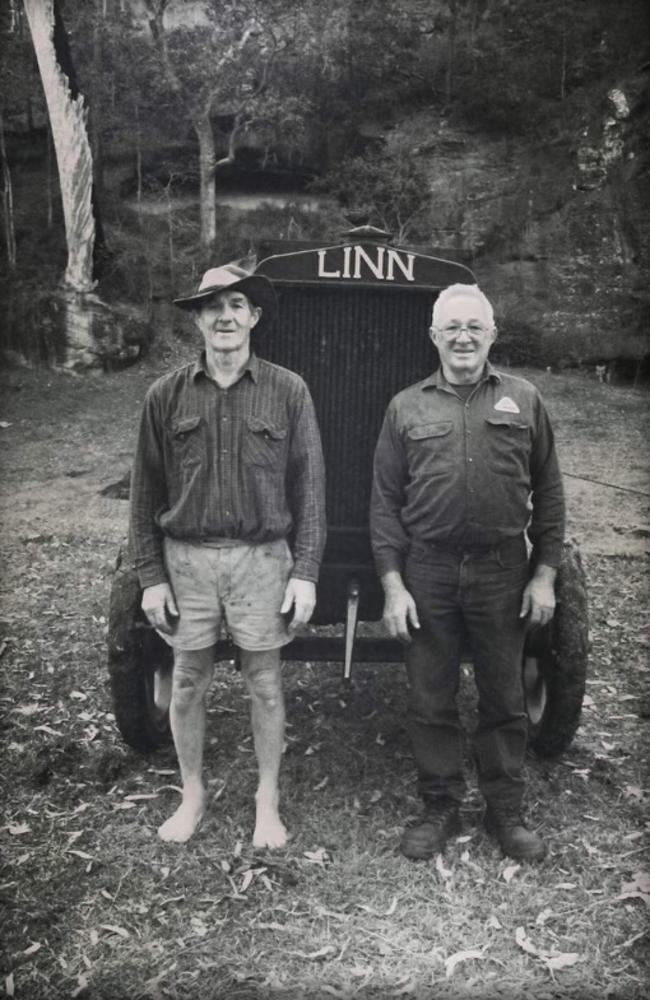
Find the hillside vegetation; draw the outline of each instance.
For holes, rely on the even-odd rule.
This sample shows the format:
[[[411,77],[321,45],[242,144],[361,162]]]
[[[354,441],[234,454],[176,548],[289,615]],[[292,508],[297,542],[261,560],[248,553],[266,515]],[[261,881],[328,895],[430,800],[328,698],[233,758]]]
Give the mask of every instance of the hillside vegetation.
[[[576,0],[403,0],[389,6],[381,2],[257,0],[92,0],[84,4],[56,2],[68,37],[61,56],[88,105],[98,223],[96,266],[101,296],[133,303],[151,320],[155,300],[185,286],[208,261],[250,253],[262,240],[280,237],[334,239],[353,223],[369,222],[389,230],[398,242],[424,245],[468,260],[497,305],[504,360],[556,366],[618,362],[618,375],[638,379],[647,373],[648,296],[646,278],[650,247],[648,48],[650,13],[643,0]],[[30,325],[23,301],[32,301],[34,283],[56,285],[64,268],[65,242],[47,119],[26,25],[15,0],[0,23],[5,144],[4,197],[5,244],[0,277],[12,294],[13,324]],[[269,194],[269,204],[244,211],[224,205],[221,195],[230,190]],[[10,223],[14,229],[13,262],[10,250]]]

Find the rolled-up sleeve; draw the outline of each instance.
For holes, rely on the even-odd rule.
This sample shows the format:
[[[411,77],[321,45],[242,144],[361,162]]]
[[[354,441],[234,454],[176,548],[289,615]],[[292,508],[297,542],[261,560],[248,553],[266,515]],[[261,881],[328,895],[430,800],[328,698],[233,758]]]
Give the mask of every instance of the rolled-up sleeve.
[[[150,389],[146,397],[141,414],[131,481],[130,506],[130,540],[136,569],[140,585],[143,588],[167,581],[162,548],[163,534],[157,523],[157,515],[165,508],[167,495],[162,444],[160,436],[160,424],[154,392]]]
[[[532,514],[528,530],[528,535],[533,546],[532,561],[535,566],[540,563],[553,567],[558,567],[561,560],[565,528],[565,506],[562,479],[555,448],[553,430],[544,404],[538,396],[537,417],[535,435],[530,459]]]
[[[409,546],[409,538],[402,523],[401,512],[404,505],[404,489],[407,473],[407,464],[405,450],[397,426],[395,404],[391,403],[386,413],[375,450],[370,511],[370,529],[371,543],[377,570],[380,577],[392,569],[402,572],[406,553]]]
[[[306,386],[303,382],[293,406],[290,451],[287,468],[287,497],[293,523],[293,547],[294,564],[292,575],[297,578],[317,582],[326,538],[325,484],[325,467],[318,424],[312,398]]]

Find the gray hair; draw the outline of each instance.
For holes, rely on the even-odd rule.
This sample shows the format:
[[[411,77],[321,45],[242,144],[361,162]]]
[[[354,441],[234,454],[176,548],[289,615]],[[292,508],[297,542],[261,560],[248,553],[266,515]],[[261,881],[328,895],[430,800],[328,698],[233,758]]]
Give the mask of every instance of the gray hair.
[[[455,283],[442,290],[433,305],[432,322],[432,326],[439,326],[438,319],[443,306],[449,300],[460,295],[473,297],[479,301],[485,310],[487,315],[489,324],[494,326],[494,314],[492,305],[486,296],[476,284]]]

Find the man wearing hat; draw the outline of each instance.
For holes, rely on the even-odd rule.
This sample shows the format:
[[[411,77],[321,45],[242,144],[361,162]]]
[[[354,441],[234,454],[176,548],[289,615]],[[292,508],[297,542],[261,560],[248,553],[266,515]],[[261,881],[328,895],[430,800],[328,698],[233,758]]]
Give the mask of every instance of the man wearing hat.
[[[446,842],[460,831],[460,812],[464,791],[462,731],[456,699],[459,686],[461,653],[465,636],[472,654],[478,697],[478,726],[474,738],[479,786],[487,805],[486,824],[506,855],[519,860],[540,861],[546,853],[545,841],[523,821],[527,727],[522,678],[522,659],[526,627],[547,625],[555,611],[554,581],[562,553],[564,525],[563,489],[550,421],[537,389],[525,380],[496,370],[487,359],[496,335],[492,305],[477,285],[455,284],[441,292],[434,305],[430,335],[441,360],[437,372],[399,393],[390,403],[376,448],[371,513],[371,540],[385,595],[384,620],[390,634],[405,641],[409,692],[408,723],[418,775],[418,790],[425,806],[421,818],[402,835],[401,852],[410,859],[426,859],[443,850]],[[526,532],[533,547],[528,560]]]
[[[279,814],[278,778],[284,735],[284,711],[279,653],[297,627],[310,619],[315,603],[315,588],[325,540],[324,466],[318,426],[309,390],[297,374],[258,358],[251,349],[251,331],[260,332],[272,322],[278,306],[271,282],[234,262],[206,271],[195,294],[174,300],[176,305],[192,314],[205,345],[199,359],[158,379],[149,389],[143,406],[131,487],[131,536],[145,615],[174,650],[170,719],[184,790],[179,808],[157,831],[164,841],[185,842],[191,837],[204,815],[205,793],[201,775],[205,724],[205,699],[213,674],[213,648],[221,630],[226,628],[241,651],[241,670],[250,696],[253,734],[259,772],[253,845],[272,848],[283,846],[288,835]],[[157,696],[162,702],[171,693],[159,690]]]

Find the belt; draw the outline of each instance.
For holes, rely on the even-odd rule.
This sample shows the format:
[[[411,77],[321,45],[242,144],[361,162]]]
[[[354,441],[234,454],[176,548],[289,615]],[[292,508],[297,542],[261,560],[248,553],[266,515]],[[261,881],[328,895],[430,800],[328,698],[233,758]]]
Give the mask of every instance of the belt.
[[[489,545],[479,546],[471,546],[462,544],[456,545],[427,541],[420,539],[415,540],[413,547],[420,546],[428,551],[454,555],[460,558],[467,557],[478,557],[482,556],[515,553],[525,546],[525,539],[523,533]]]

